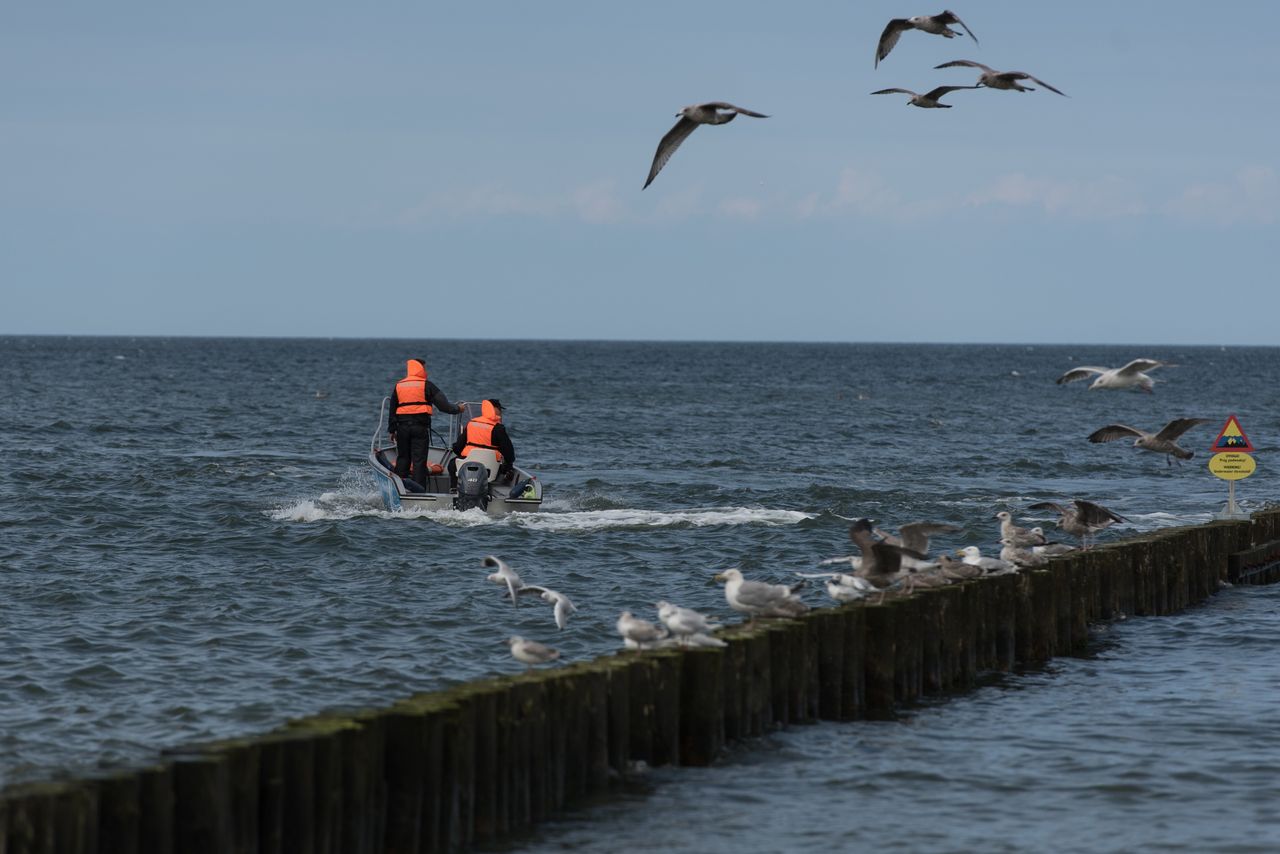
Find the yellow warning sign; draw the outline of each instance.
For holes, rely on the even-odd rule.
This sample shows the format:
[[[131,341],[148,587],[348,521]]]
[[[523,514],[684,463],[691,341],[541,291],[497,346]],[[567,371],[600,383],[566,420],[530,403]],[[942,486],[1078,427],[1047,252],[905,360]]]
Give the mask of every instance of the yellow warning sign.
[[[1250,454],[1237,452],[1216,453],[1210,458],[1208,466],[1210,471],[1218,478],[1231,481],[1245,478],[1253,474],[1256,469],[1256,462]]]

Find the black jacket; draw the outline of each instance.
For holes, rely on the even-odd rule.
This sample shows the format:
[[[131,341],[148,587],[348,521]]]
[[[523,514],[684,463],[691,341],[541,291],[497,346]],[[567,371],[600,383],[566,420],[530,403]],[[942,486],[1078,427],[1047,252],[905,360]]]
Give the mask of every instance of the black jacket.
[[[514,447],[503,424],[499,423],[494,425],[491,435],[493,445],[501,454],[503,458],[502,469],[509,469],[516,459]],[[452,447],[453,453],[460,456],[467,443],[465,426]]]

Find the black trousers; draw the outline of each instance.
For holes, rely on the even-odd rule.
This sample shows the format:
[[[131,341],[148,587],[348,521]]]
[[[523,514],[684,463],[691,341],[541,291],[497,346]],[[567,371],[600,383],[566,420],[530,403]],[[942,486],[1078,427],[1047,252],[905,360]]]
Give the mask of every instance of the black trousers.
[[[426,462],[430,443],[430,417],[407,418],[402,417],[398,420],[396,436],[397,451],[396,474],[402,478],[409,477],[423,487],[427,486]]]

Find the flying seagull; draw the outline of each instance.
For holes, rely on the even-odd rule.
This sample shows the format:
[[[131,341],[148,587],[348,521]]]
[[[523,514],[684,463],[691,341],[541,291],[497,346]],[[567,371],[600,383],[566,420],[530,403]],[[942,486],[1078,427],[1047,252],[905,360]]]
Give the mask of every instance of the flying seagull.
[[[1090,384],[1089,389],[1122,389],[1137,386],[1147,393],[1151,393],[1154,381],[1146,372],[1164,366],[1173,367],[1167,363],[1147,358],[1138,358],[1117,369],[1102,367],[1082,366],[1066,372],[1055,381],[1060,385],[1087,378],[1095,374],[1100,375]]]
[[[1091,434],[1087,440],[1093,443],[1103,443],[1131,436],[1137,437],[1133,443],[1134,447],[1166,455],[1166,464],[1171,466],[1173,457],[1184,460],[1193,458],[1194,452],[1184,449],[1177,444],[1177,439],[1194,426],[1207,422],[1208,419],[1192,418],[1173,419],[1157,433],[1153,434],[1122,424],[1111,424],[1103,427]]]
[[[642,189],[647,188],[684,140],[701,124],[710,124],[715,125],[729,123],[739,114],[757,118],[769,117],[725,102],[708,102],[684,107],[676,115],[681,118],[661,140],[656,151],[649,175]]]
[[[484,567],[497,569],[496,571],[486,576],[487,580],[497,584],[506,586],[513,605],[517,604],[517,594],[524,586],[522,579],[506,562],[492,555],[488,555],[481,561]]]
[[[577,612],[577,608],[567,596],[555,590],[537,585],[525,585],[517,590],[517,595],[537,595],[545,602],[553,606],[553,614],[556,625],[560,630],[564,629],[571,614]]]
[[[1017,81],[1030,80],[1045,88],[1062,96],[1067,97],[1063,92],[1041,80],[1025,72],[1017,71],[999,72],[984,64],[969,60],[955,60],[935,66],[935,70],[951,67],[970,67],[982,70],[977,84],[983,87],[1022,92],[1035,91],[1032,87],[1025,86]]]
[[[954,105],[941,103],[938,99],[950,92],[962,89],[975,89],[980,87],[974,85],[969,86],[939,86],[924,94],[920,94],[904,88],[890,88],[874,91],[873,95],[897,93],[907,94],[912,96],[907,103],[921,108],[950,108]]]
[[[902,33],[912,29],[917,29],[927,33],[941,35],[949,39],[961,34],[948,26],[954,24],[959,25],[977,44],[978,41],[969,28],[951,11],[945,10],[938,14],[891,19],[882,33],[877,46],[875,64],[884,59],[897,43]]]
[[[1088,501],[1076,499],[1069,508],[1053,502],[1041,502],[1029,505],[1028,509],[1052,509],[1060,514],[1058,525],[1060,529],[1081,539],[1082,548],[1088,548],[1088,534],[1107,528],[1115,522],[1128,522],[1125,518],[1102,506]]]

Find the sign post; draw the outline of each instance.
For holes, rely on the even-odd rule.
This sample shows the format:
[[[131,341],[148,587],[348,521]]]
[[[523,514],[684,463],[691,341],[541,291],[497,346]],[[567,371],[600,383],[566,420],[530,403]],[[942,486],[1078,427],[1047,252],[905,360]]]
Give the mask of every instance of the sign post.
[[[1214,516],[1219,519],[1247,519],[1250,515],[1240,510],[1235,499],[1235,482],[1251,475],[1256,469],[1256,463],[1252,455],[1255,450],[1234,414],[1229,417],[1211,447],[1212,455],[1209,461],[1209,469],[1216,477],[1229,481],[1228,500],[1223,510]]]

